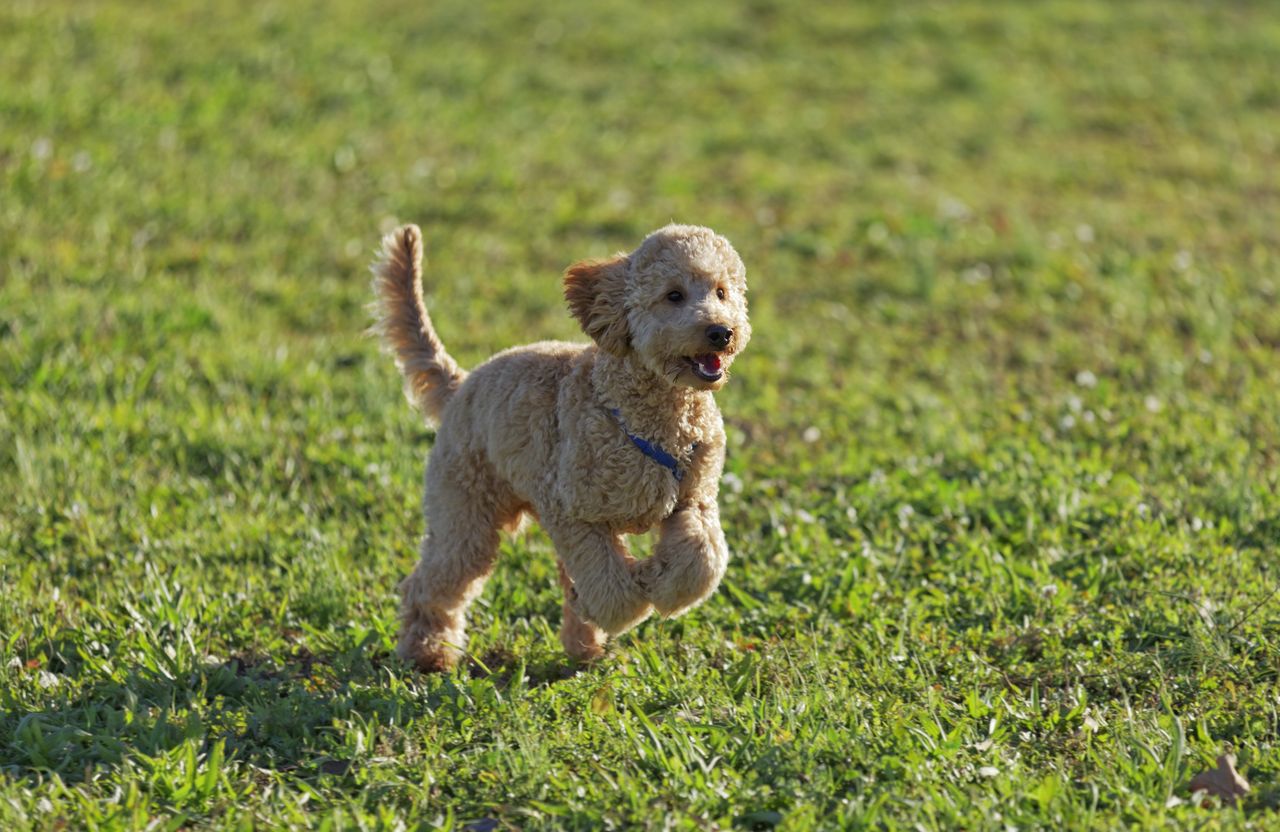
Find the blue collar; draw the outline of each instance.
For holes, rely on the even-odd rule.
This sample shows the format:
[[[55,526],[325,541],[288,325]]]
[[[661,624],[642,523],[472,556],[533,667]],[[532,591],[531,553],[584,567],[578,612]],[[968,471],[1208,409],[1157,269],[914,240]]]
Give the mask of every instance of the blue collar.
[[[660,446],[630,432],[623,420],[619,409],[613,407],[610,411],[631,442],[646,456],[669,470],[678,483],[683,479],[684,473],[679,466],[678,460]],[[694,442],[689,449],[690,455],[699,445]]]

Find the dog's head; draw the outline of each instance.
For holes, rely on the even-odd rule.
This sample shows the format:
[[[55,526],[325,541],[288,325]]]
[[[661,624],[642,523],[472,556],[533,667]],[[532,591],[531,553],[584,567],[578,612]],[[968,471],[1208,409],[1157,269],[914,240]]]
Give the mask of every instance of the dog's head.
[[[571,310],[587,334],[606,352],[637,361],[672,384],[717,391],[727,380],[729,367],[750,338],[744,265],[728,240],[703,226],[669,225],[650,234],[634,252],[599,261],[586,261],[570,267],[565,274],[565,294]]]

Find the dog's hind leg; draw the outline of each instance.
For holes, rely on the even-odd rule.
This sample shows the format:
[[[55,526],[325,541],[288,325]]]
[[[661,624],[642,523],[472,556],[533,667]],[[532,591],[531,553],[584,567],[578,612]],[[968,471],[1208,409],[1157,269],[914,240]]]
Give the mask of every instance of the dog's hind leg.
[[[498,527],[512,519],[497,498],[497,489],[477,475],[476,466],[458,466],[454,459],[432,459],[425,502],[428,530],[421,543],[420,558],[412,574],[401,583],[401,625],[397,653],[426,672],[453,668],[466,646],[465,618],[467,609],[481,591],[494,566],[499,540]]]
[[[573,582],[566,572],[562,560],[558,564],[559,581],[565,596],[562,611],[562,623],[560,633],[560,639],[568,655],[576,661],[585,662],[593,660],[603,655],[606,633],[598,627],[580,618],[574,610],[570,603],[574,590]]]

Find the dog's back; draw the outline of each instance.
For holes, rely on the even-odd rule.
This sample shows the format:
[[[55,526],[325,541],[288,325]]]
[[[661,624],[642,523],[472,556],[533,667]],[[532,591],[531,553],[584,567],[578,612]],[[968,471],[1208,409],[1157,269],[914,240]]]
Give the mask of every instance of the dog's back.
[[[443,410],[437,435],[437,446],[455,445],[483,458],[496,474],[528,502],[547,486],[546,477],[556,463],[556,448],[560,433],[557,404],[563,385],[582,358],[589,345],[547,341],[515,347],[498,353],[470,372]]]

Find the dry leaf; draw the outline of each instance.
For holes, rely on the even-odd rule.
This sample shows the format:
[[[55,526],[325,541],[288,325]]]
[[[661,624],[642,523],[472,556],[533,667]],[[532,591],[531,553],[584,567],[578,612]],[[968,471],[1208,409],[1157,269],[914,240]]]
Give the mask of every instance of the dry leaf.
[[[1250,785],[1235,769],[1235,756],[1231,754],[1223,754],[1217,758],[1217,768],[1197,774],[1190,783],[1191,792],[1204,791],[1221,799],[1225,805],[1234,805],[1238,797],[1248,794],[1251,790]]]
[[[604,715],[614,711],[613,699],[609,684],[605,683],[592,694],[590,701],[590,705],[592,712],[598,715]]]

